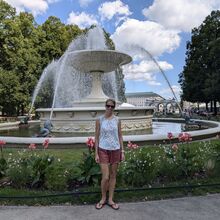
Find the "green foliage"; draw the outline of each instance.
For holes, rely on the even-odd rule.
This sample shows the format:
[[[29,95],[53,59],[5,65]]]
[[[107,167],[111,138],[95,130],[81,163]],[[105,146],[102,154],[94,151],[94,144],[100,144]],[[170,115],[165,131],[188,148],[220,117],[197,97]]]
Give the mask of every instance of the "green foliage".
[[[49,17],[41,26],[37,24],[32,14],[26,12],[16,13],[15,9],[5,2],[1,0],[0,3],[0,77],[0,84],[4,84],[4,86],[0,86],[1,90],[0,95],[7,94],[7,99],[2,99],[0,105],[0,109],[9,116],[16,114],[23,114],[28,108],[34,88],[44,68],[54,59],[59,59],[62,55],[73,38],[82,32],[76,25],[65,25],[57,18],[53,16]],[[51,96],[47,96],[47,94],[52,94],[49,86],[43,91],[46,92],[41,101],[49,104]],[[9,99],[11,102],[8,106]],[[10,86],[10,90],[6,89]]]
[[[117,186],[129,187],[131,186],[140,187],[148,185],[158,185],[175,181],[199,181],[204,180],[210,177],[214,177],[219,176],[220,166],[220,146],[219,141],[213,142],[205,142],[183,143],[176,145],[175,147],[171,144],[160,146],[146,147],[130,150],[126,150],[126,160],[120,164],[117,179]],[[36,188],[40,189],[44,188],[55,191],[59,191],[72,190],[84,186],[89,186],[93,187],[100,184],[101,176],[100,168],[94,159],[94,151],[90,150],[87,151],[81,150],[66,150],[54,151],[22,150],[15,155],[10,153],[6,160],[7,165],[4,169],[4,177],[8,177],[12,182],[12,186],[16,188]],[[3,155],[8,155],[5,151]]]
[[[28,161],[29,162],[32,169],[32,180],[31,186],[40,187],[44,185],[45,181],[45,176],[47,168],[53,163],[55,157],[47,155],[40,156],[42,157],[32,155]]]
[[[1,157],[0,160],[0,178],[1,178],[6,175],[7,165],[7,160],[6,162],[5,158]]]
[[[207,165],[206,162],[211,159],[212,159],[213,155],[215,155],[215,151],[211,145],[207,142],[203,142],[205,143],[200,143],[199,142],[197,146],[192,146],[189,144],[179,144],[178,149],[179,150],[173,150],[172,145],[168,145],[163,147],[164,151],[164,153],[162,157],[161,164],[160,175],[162,175],[171,180],[183,179],[192,178],[199,176],[204,176],[207,169]]]
[[[187,42],[186,63],[183,72],[179,76],[179,81],[181,85],[183,92],[182,96],[183,100],[194,102],[205,102],[207,103],[211,101],[215,103],[220,100],[220,91],[219,87],[220,79],[219,71],[220,67],[219,65],[220,57],[219,53],[220,49],[220,43],[219,39],[220,33],[220,11],[212,11],[211,15],[207,16],[203,22],[199,27],[192,30],[192,35],[191,42]],[[215,108],[215,114],[217,111],[216,106]]]
[[[126,161],[121,164],[119,173],[120,172],[121,177],[120,177],[126,185],[138,186],[142,186],[151,183],[156,177],[158,173],[159,169],[160,160],[157,157],[157,155],[158,151],[152,151],[147,148],[137,148],[139,149],[128,150],[126,153]]]
[[[79,163],[78,167],[79,167],[81,171],[80,176],[78,179],[78,181],[91,185],[96,185],[98,184],[100,179],[101,179],[101,173],[99,165],[95,162],[94,156],[94,152],[92,151],[87,152],[89,153],[83,153],[83,157],[81,163]]]
[[[8,71],[6,71],[1,68],[0,69],[0,97],[5,97],[0,99],[0,108],[3,114],[12,115],[16,115],[16,104],[19,100],[20,99],[19,92],[20,88],[19,79],[14,72]]]
[[[65,191],[67,188],[67,176],[68,172],[65,168],[60,165],[56,163],[46,169],[45,176],[45,187],[50,190],[57,191]]]
[[[45,182],[45,175],[47,170],[51,165],[54,161],[54,157],[46,154],[41,155],[36,153],[37,152],[28,151],[24,150],[19,152],[19,157],[17,158],[9,157],[8,160],[8,167],[7,174],[10,178],[13,184],[19,187],[27,186],[32,188],[33,187],[37,188],[42,187],[44,186]]]
[[[30,186],[32,181],[31,177],[32,171],[30,165],[29,167],[26,159],[17,159],[19,160],[14,160],[14,163],[10,163],[9,167],[7,171],[7,175],[11,181],[13,186],[13,187],[18,188],[25,188]]]

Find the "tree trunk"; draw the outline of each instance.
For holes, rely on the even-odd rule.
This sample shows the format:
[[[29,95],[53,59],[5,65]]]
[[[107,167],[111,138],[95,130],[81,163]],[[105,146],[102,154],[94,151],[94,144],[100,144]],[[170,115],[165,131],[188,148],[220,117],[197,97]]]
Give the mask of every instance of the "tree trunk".
[[[211,107],[210,111],[213,112],[213,101],[209,102],[211,103]]]
[[[204,103],[206,104],[206,111],[208,111],[208,102]]]
[[[22,103],[21,110],[21,115],[24,115],[24,105]]]
[[[214,115],[217,115],[217,102],[218,101],[214,100]]]

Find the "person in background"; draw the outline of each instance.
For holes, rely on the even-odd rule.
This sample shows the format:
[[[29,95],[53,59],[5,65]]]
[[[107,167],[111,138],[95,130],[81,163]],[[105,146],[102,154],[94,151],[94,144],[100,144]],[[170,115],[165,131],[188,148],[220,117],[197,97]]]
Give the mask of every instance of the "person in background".
[[[112,209],[117,210],[119,209],[119,205],[113,201],[114,192],[116,183],[116,179],[117,171],[119,163],[125,159],[121,127],[121,123],[118,117],[114,116],[114,111],[116,104],[115,100],[111,99],[107,99],[105,103],[105,113],[96,121],[95,138],[95,158],[96,162],[100,164],[101,171],[102,175],[101,184],[101,200],[95,205],[96,209],[101,209],[107,203]],[[106,196],[108,190],[109,192],[108,201]]]

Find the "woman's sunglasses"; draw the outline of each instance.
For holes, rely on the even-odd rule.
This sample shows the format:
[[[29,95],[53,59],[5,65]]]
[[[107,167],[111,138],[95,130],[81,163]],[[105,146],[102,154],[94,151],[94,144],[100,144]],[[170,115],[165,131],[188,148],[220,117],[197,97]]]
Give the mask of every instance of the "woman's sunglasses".
[[[116,107],[113,105],[106,105],[107,108],[111,108],[114,109]]]

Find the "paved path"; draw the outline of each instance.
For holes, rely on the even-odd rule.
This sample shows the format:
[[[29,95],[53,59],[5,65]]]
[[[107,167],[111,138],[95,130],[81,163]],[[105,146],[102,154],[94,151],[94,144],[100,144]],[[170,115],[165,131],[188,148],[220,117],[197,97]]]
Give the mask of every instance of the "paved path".
[[[107,206],[106,206],[101,210],[95,210],[94,205],[74,206],[42,206],[38,207],[18,206],[0,206],[0,220],[70,220],[138,220],[220,220],[220,194],[213,194],[213,195],[193,197],[189,197],[156,201],[129,203],[124,203],[120,204],[120,210],[116,211]]]

